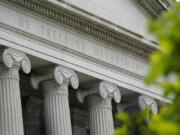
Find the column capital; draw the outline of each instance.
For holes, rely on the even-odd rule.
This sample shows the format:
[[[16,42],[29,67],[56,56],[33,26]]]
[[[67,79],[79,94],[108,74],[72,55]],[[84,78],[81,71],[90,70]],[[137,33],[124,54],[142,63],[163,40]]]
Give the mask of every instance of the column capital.
[[[10,48],[1,48],[0,51],[1,56],[0,61],[8,68],[12,68],[14,66],[18,66],[20,69],[20,66],[25,73],[29,73],[31,70],[31,63],[29,59],[26,55],[26,54],[20,51]]]
[[[39,83],[43,81],[54,80],[56,83],[60,85],[60,84],[65,83],[69,84],[70,83],[73,88],[76,89],[78,88],[79,84],[78,76],[77,75],[72,69],[59,65],[55,66],[47,67],[45,70],[46,72],[42,74],[38,75],[33,74],[31,77],[31,86],[32,84],[33,88],[38,89],[39,85]]]
[[[94,86],[91,86],[93,87],[87,90],[78,90],[77,95],[77,97],[80,103],[81,101],[81,104],[84,100],[84,98],[90,95],[93,95],[98,94],[101,98],[106,99],[108,97],[110,97],[114,99],[115,101],[115,102],[119,103],[121,99],[121,95],[119,90],[117,86],[111,83],[106,81],[102,81],[102,82],[95,83]]]
[[[159,113],[158,112],[158,109],[156,101],[152,98],[148,96],[144,95],[140,95],[142,96],[139,96],[138,101],[139,108],[142,110],[149,107],[150,108],[152,113],[155,114]]]

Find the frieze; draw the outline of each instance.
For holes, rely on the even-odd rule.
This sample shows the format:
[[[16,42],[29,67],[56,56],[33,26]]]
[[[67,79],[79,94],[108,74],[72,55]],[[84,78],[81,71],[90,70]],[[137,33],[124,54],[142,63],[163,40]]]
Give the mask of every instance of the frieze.
[[[92,40],[87,39],[87,38],[67,30],[65,27],[61,26],[54,25],[50,23],[43,21],[39,19],[36,19],[30,16],[28,16],[18,12],[15,12],[12,10],[2,6],[0,6],[0,16],[2,19],[1,18],[0,22],[13,27],[34,35],[42,39],[50,41],[56,44],[56,47],[60,47],[60,48],[64,47],[75,51],[84,55],[90,56],[90,57],[103,62],[111,65],[131,72],[142,76],[145,76],[148,70],[148,64],[134,58],[133,57],[126,54],[119,50],[115,50],[111,48],[106,46],[105,44]],[[9,16],[8,18],[5,16]]]
[[[0,0],[0,2],[6,3],[15,7],[19,8],[19,6],[27,11],[30,8],[29,12],[35,12],[42,16],[42,15],[47,17],[53,20],[58,24],[62,23],[80,32],[82,32],[92,36],[101,41],[109,43],[109,45],[115,46],[119,47],[132,54],[140,56],[144,58],[148,58],[149,54],[154,50],[157,48],[150,46],[143,42],[139,41],[124,34],[119,32],[117,32],[111,29],[108,29],[100,24],[96,23],[94,23],[86,18],[83,18],[78,15],[69,12],[62,8],[57,8],[49,5],[48,3],[44,4],[44,2],[40,2],[43,0],[36,1],[32,0]]]

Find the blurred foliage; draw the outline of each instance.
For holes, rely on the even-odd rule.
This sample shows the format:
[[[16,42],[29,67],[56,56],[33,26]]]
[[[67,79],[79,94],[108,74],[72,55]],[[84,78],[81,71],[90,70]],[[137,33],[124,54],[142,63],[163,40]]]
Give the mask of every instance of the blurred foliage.
[[[142,111],[137,112],[139,113],[135,113],[132,115],[127,114],[129,113],[124,112],[120,114],[119,114],[116,116],[118,120],[121,120],[119,121],[123,122],[123,126],[115,131],[115,135],[153,135],[153,132],[150,131],[148,127],[148,120],[150,112],[149,109],[146,109]]]
[[[161,108],[159,113],[156,115],[150,115],[150,112],[145,110],[131,116],[126,113],[118,114],[117,118],[124,123],[122,127],[116,130],[115,135],[180,135],[180,2],[175,2],[174,6],[167,12],[164,13],[156,20],[151,21],[149,25],[150,32],[152,32],[157,38],[160,48],[160,49],[152,53],[150,57],[150,60],[152,64],[149,74],[146,79],[146,84],[152,84],[159,76],[162,82],[158,83],[164,90],[164,95],[168,97],[172,97],[172,104],[169,104]],[[148,122],[147,117],[151,118]]]

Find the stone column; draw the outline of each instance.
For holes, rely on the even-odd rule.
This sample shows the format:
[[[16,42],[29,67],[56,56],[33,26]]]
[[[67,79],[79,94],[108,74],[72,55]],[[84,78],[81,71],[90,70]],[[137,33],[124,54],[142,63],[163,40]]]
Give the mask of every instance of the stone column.
[[[157,114],[158,112],[158,107],[156,101],[152,98],[148,96],[144,95],[140,95],[142,96],[139,96],[138,101],[139,108],[142,110],[146,108],[150,108],[150,109],[152,113],[153,114]]]
[[[77,94],[78,100],[82,103],[85,97],[88,100],[89,108],[90,129],[90,134],[93,135],[112,135],[114,132],[114,126],[112,114],[112,108],[111,101],[113,97],[115,101],[115,102],[119,103],[121,99],[121,97],[120,92],[117,86],[111,83],[104,81],[97,84],[88,90],[85,91],[79,90]]]
[[[27,101],[26,105],[24,109],[23,115],[24,121],[24,125],[25,135],[40,135],[40,119],[39,119],[41,112],[41,104],[43,103],[42,99],[34,97],[30,97]]]
[[[46,122],[46,134],[49,135],[72,135],[72,130],[71,126],[70,113],[69,103],[68,96],[68,89],[69,83],[75,89],[77,89],[79,85],[78,77],[74,71],[68,68],[61,66],[56,66],[46,70],[46,74],[37,76],[33,75],[31,78],[31,83],[34,88],[38,88],[38,84],[41,82],[42,87],[44,91],[45,116]]]
[[[71,113],[72,127],[73,135],[87,135],[87,131],[89,127],[88,123],[89,123],[88,119],[88,115],[87,111],[79,109],[80,108],[73,108],[75,107],[71,108]]]
[[[22,69],[25,73],[29,73],[31,68],[31,66],[29,58],[22,52],[9,48],[8,49],[2,48],[4,49],[0,49],[0,56],[1,54],[0,61],[0,135],[24,135],[23,126],[22,111],[20,94],[19,81],[19,70],[21,66],[23,68]]]

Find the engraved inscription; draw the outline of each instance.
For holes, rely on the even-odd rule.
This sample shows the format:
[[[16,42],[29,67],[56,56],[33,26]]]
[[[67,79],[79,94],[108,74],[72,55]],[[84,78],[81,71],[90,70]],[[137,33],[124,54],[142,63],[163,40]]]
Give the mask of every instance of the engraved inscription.
[[[21,15],[15,15],[14,18],[14,25],[24,30],[29,30],[29,23],[30,23],[28,18],[25,17]]]
[[[59,31],[55,29],[50,28],[52,27],[46,26],[42,24],[40,28],[41,28],[40,32],[41,30],[40,34],[51,39],[55,40],[62,41],[62,37],[61,33],[62,33],[59,29]]]
[[[47,38],[45,39],[50,39],[59,43],[61,43],[61,45],[65,45],[64,46],[69,48],[72,49],[73,49],[79,52],[84,52],[85,50],[85,43],[84,41],[79,39],[74,36],[67,33],[68,32],[63,31],[60,29],[54,28],[54,27],[42,24],[41,25],[41,33],[40,31],[41,36],[43,36]]]
[[[111,52],[107,50],[98,48],[96,48],[98,47],[94,48],[94,54],[96,57],[97,58],[101,59],[101,60],[110,62],[111,64],[119,66],[125,69],[125,70],[129,70],[130,71],[139,73],[140,72],[144,74],[147,72],[146,68],[144,68],[144,65],[139,62],[133,60],[126,56],[121,55],[115,52]]]
[[[84,55],[89,56],[97,60],[103,61],[105,63],[110,64],[116,67],[144,76],[147,72],[149,67],[148,64],[140,61],[135,58],[124,53],[119,50],[114,50],[111,48],[109,48],[102,43],[98,42],[96,42],[93,40],[88,39],[81,35],[77,33],[74,33],[61,26],[58,26],[44,20],[43,21],[37,18],[35,19],[34,17],[25,15],[21,13],[15,12],[12,10],[4,7],[0,5],[0,16],[1,18],[0,23],[4,23],[11,26],[24,31],[40,38],[44,40],[50,41],[55,44],[59,47],[64,47],[69,49],[69,50],[78,52]],[[9,16],[8,18],[6,17]]]

